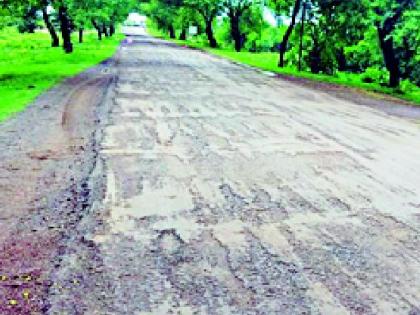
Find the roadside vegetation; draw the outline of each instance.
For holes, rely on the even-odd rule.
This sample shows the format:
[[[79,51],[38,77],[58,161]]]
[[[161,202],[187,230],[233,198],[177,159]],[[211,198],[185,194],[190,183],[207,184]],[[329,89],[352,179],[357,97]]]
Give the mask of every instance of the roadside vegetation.
[[[396,96],[420,105],[420,30],[417,25],[420,18],[420,0],[361,0],[347,1],[325,0],[271,0],[263,2],[256,0],[151,0],[142,5],[142,9],[152,20],[148,22],[149,32],[154,35],[170,39],[181,45],[203,49],[217,55],[266,70],[288,75],[349,86]]]
[[[21,110],[38,95],[64,78],[74,75],[112,56],[123,36],[117,33],[118,26],[127,16],[136,1],[124,0],[13,0],[0,0],[0,122]]]
[[[0,121],[21,110],[36,97],[41,93],[65,78],[76,74],[112,56],[116,50],[123,36],[119,35],[102,41],[96,40],[96,33],[90,32],[86,33],[84,44],[76,43],[74,54],[64,54],[61,50],[52,48],[50,44],[50,36],[44,32],[38,32],[31,34],[19,34],[15,28],[0,30]]]
[[[420,0],[356,0],[348,1],[326,0],[0,0],[0,121],[21,110],[40,93],[66,77],[73,75],[111,56],[121,39],[121,35],[115,36],[117,26],[124,21],[129,13],[139,10],[151,18],[150,29],[157,35],[174,40],[180,44],[200,48],[230,59],[267,70],[289,75],[347,85],[393,95],[420,104],[420,33],[418,25],[420,18]]]

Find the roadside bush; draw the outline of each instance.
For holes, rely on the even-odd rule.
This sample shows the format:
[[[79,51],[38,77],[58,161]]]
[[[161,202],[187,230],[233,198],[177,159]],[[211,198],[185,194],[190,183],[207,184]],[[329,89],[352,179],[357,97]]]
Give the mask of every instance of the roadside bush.
[[[249,34],[247,34],[247,40],[245,44],[245,49],[251,52],[270,52],[275,51],[279,41],[281,37],[281,29],[268,26],[263,28],[262,32],[252,32]]]
[[[400,84],[400,88],[402,92],[407,93],[415,91],[418,87],[407,79],[406,80],[402,80]]]
[[[420,87],[420,61],[415,65],[415,66],[411,75],[411,80],[415,83],[417,87]],[[420,60],[420,58],[418,58],[419,60]]]
[[[229,22],[227,18],[223,18],[225,19],[218,19],[217,24],[214,28],[215,37],[216,37],[218,43],[221,48],[231,48],[233,47],[232,43],[232,39],[230,31],[230,26]]]
[[[361,81],[365,83],[374,83],[385,84],[387,81],[388,75],[386,71],[373,67],[368,67],[361,75]]]
[[[371,27],[364,33],[364,38],[353,45],[344,48],[345,55],[347,64],[347,68],[353,72],[359,73],[363,72],[370,67],[374,67],[379,68],[385,65],[384,63],[377,36],[377,31],[375,27]]]

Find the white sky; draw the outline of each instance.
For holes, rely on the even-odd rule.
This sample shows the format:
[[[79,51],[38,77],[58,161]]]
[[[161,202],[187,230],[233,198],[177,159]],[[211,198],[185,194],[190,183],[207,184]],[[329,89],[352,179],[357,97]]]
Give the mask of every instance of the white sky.
[[[264,8],[263,15],[266,22],[273,26],[275,26],[277,25],[275,16],[274,15],[271,10],[267,9],[269,8]]]

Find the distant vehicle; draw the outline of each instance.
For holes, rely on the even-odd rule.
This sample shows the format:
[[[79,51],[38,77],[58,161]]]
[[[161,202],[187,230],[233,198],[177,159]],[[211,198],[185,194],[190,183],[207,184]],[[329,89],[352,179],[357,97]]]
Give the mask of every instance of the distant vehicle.
[[[139,27],[146,28],[146,23],[147,17],[145,16],[143,16],[137,13],[130,13],[127,19],[124,23],[125,26],[134,26]]]
[[[144,27],[145,29],[146,25],[144,22],[133,22],[127,21],[122,25],[127,26],[142,27]]]

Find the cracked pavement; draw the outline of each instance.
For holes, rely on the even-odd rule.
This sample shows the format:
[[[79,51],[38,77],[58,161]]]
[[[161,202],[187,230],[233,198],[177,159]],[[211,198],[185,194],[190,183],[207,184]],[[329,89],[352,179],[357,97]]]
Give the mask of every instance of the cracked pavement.
[[[415,121],[390,115],[377,109],[355,104],[320,91],[306,88],[222,59],[145,36],[128,36],[105,73],[114,77],[109,85],[96,132],[91,165],[85,176],[78,180],[76,203],[87,204],[79,210],[82,214],[60,238],[59,260],[45,273],[50,285],[41,295],[44,306],[39,312],[54,314],[355,314],[420,314],[420,127]]]

